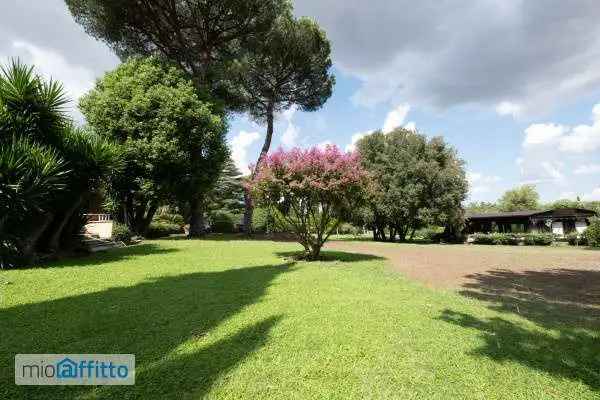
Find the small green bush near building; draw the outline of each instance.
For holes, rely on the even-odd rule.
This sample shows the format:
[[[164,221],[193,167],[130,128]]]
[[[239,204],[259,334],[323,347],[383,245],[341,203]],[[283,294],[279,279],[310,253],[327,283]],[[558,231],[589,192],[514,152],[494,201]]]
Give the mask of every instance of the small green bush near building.
[[[588,243],[587,238],[585,233],[581,234],[576,233],[572,233],[566,236],[569,245],[574,246],[584,246],[588,245]]]
[[[149,227],[146,234],[146,238],[150,239],[154,239],[163,237],[167,237],[172,234],[182,233],[184,231],[180,225],[171,223],[163,222],[152,222]]]
[[[500,245],[518,245],[522,243],[529,246],[548,246],[552,244],[554,240],[554,236],[552,234],[542,233],[529,233],[525,234],[503,233],[493,233],[487,234],[481,233],[477,233],[471,236],[473,244]]]
[[[494,245],[518,245],[520,241],[518,236],[514,234],[508,233],[492,233],[491,235],[492,241]]]
[[[548,233],[528,233],[523,236],[523,241],[524,245],[533,246],[548,246],[552,244],[554,240],[553,235]]]
[[[112,231],[112,241],[122,242],[126,244],[131,243],[132,237],[132,233],[127,225],[117,222],[113,222]]]
[[[219,233],[233,233],[235,230],[235,225],[240,222],[241,216],[237,215],[227,212],[223,212],[219,211],[214,213],[211,217],[211,228],[212,232]]]
[[[182,215],[175,213],[162,213],[156,215],[153,220],[155,222],[168,223],[172,224],[176,224],[180,226],[184,226],[185,224],[184,218]]]
[[[585,232],[585,236],[587,239],[588,245],[594,247],[600,247],[600,219],[597,218],[593,219]]]

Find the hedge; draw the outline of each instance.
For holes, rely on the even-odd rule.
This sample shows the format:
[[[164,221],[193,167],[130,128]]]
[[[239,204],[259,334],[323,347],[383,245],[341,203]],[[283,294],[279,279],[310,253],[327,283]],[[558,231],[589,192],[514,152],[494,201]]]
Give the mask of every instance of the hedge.
[[[493,233],[489,234],[477,233],[471,236],[473,244],[500,245],[518,245],[522,243],[525,245],[532,245],[547,246],[552,244],[554,240],[553,234],[537,233],[520,234],[504,233]]]
[[[183,231],[182,227],[177,224],[162,222],[152,222],[149,227],[146,233],[146,238],[153,239],[157,238],[166,237],[172,234],[182,233]]]
[[[126,243],[126,244],[130,243],[133,235],[127,225],[117,222],[113,222],[112,231],[112,235],[111,239],[114,241]]]

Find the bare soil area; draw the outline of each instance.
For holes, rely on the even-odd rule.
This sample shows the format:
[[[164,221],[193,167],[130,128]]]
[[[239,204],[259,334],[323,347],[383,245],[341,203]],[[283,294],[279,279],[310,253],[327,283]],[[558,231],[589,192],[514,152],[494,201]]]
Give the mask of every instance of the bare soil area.
[[[403,244],[370,242],[332,241],[327,244],[328,249],[355,253],[370,254],[388,259],[392,268],[412,279],[416,279],[431,287],[452,288],[460,288],[480,278],[482,274],[499,273],[503,271],[516,273],[531,272],[544,272],[550,275],[579,271],[589,271],[597,274],[584,274],[586,279],[591,279],[600,290],[600,251],[565,247],[494,246],[472,245],[437,245]]]

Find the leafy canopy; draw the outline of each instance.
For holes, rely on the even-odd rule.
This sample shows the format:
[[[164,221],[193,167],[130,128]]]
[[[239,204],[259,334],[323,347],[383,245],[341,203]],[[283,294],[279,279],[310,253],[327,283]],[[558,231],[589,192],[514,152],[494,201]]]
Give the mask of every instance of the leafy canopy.
[[[191,197],[208,192],[219,175],[228,152],[224,138],[227,126],[225,116],[215,112],[211,104],[200,99],[196,88],[180,68],[162,63],[157,57],[132,58],[104,76],[90,92],[81,99],[80,107],[89,124],[95,131],[112,139],[120,144],[125,155],[126,167],[122,173],[113,175],[111,185],[113,192],[124,204],[134,202],[125,212],[132,213],[135,208],[146,214],[146,206],[155,209],[158,203],[173,199],[188,201]],[[153,216],[145,215],[142,226],[130,226],[137,231],[145,229]],[[141,223],[141,215],[134,216]]]
[[[540,208],[539,199],[539,195],[534,185],[525,185],[506,191],[499,200],[499,207],[501,211],[508,212],[512,211],[535,210]]]
[[[318,258],[322,246],[341,221],[345,217],[361,202],[364,188],[367,182],[367,173],[361,166],[359,157],[357,153],[350,154],[341,152],[336,146],[327,146],[324,150],[316,147],[306,150],[296,148],[289,151],[281,149],[265,157],[250,185],[254,197],[259,205],[270,208],[280,224],[290,227],[305,250],[305,256],[310,259]]]
[[[330,57],[331,47],[324,31],[312,20],[308,18],[295,19],[286,13],[277,19],[272,29],[260,40],[254,41],[251,51],[236,63],[237,81],[238,81],[252,117],[261,122],[267,121],[268,116],[296,105],[303,111],[313,111],[319,109],[331,95],[335,79],[329,72],[332,62]]]
[[[69,9],[77,22],[82,25],[89,34],[107,43],[123,58],[134,55],[158,55],[175,63],[193,78],[198,87],[217,97],[224,99],[229,106],[234,105],[232,86],[227,72],[232,61],[238,58],[246,51],[249,41],[260,37],[269,31],[275,18],[281,14],[288,12],[291,7],[287,0],[149,0],[145,1],[129,0],[66,0]]]
[[[402,241],[415,230],[430,225],[446,226],[460,224],[462,219],[462,203],[465,199],[468,188],[462,161],[456,156],[456,151],[439,137],[429,139],[425,136],[403,128],[398,128],[387,134],[376,132],[361,139],[357,145],[364,166],[370,173],[373,178],[369,187],[369,206],[371,214],[369,223],[375,231],[376,239],[386,240],[385,231],[390,232],[390,240],[394,240],[396,233]]]

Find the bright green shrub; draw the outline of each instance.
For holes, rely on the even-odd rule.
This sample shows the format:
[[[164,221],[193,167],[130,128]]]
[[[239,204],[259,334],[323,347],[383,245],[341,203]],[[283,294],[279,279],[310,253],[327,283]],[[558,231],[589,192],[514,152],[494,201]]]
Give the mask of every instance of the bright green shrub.
[[[444,232],[443,228],[437,227],[428,227],[421,229],[415,233],[415,237],[420,238],[425,241],[433,243],[439,243],[441,240]]]
[[[153,219],[153,221],[158,222],[174,224],[181,226],[185,225],[185,222],[183,216],[179,214],[173,213],[160,213],[162,214],[157,214]]]
[[[579,234],[574,232],[570,234],[566,236],[566,238],[570,246],[584,246],[588,245],[588,243],[587,238],[585,233],[581,234]]]
[[[524,244],[530,246],[536,245],[539,246],[548,246],[552,244],[554,240],[554,236],[552,234],[540,233],[529,233],[524,235]]]
[[[585,236],[587,240],[589,246],[596,247],[600,247],[600,219],[597,218],[592,220],[590,224],[587,228],[585,232]]]
[[[170,223],[162,222],[152,222],[149,227],[146,233],[146,238],[153,239],[157,238],[166,237],[172,234],[176,234],[184,232],[180,225]]]
[[[357,227],[349,223],[341,223],[337,229],[337,233],[345,235],[352,235],[356,236],[360,235],[364,231],[359,227]]]
[[[273,226],[274,222],[272,216],[266,208],[258,207],[254,209],[253,214],[252,228],[253,232],[262,233],[267,233],[272,231]]]
[[[241,219],[240,216],[231,213],[225,212],[215,212],[211,217],[211,227],[213,232],[220,233],[233,233],[235,230],[235,225],[240,222]]]
[[[519,239],[517,235],[509,233],[493,233],[489,236],[491,236],[493,244],[498,245],[518,245],[519,243]]]
[[[475,244],[479,244],[490,245],[494,244],[493,240],[490,234],[478,233],[472,235],[472,243]]]
[[[112,241],[122,242],[127,244],[130,243],[133,235],[127,225],[115,222],[113,222],[112,231]]]

